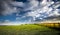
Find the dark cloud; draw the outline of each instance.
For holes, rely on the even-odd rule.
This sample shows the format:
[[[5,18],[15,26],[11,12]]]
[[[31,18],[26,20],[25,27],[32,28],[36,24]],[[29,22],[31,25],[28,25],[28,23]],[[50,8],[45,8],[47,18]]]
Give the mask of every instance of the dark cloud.
[[[44,19],[48,20],[52,20],[57,19],[55,20],[60,20],[60,16],[51,16]]]
[[[0,15],[5,15],[10,14],[14,12],[15,12],[15,8],[10,5],[12,1],[13,0],[0,0]]]

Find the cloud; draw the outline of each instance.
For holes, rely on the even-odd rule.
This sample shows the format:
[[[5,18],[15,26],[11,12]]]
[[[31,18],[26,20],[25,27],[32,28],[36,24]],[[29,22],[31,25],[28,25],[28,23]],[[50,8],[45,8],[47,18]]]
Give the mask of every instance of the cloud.
[[[14,13],[18,13],[17,12],[21,10],[19,9],[18,11],[17,6],[21,7],[22,5],[23,7],[23,3],[21,2],[16,2],[12,0],[1,0],[0,3],[0,14],[3,15],[9,15]]]
[[[12,5],[18,7],[24,7],[25,4],[22,2],[11,2]]]
[[[27,17],[32,17],[33,19],[31,20],[35,21],[37,17],[38,18],[41,20],[44,20],[42,19],[48,17],[53,16],[57,16],[55,15],[59,16],[60,14],[60,13],[57,12],[60,12],[58,8],[60,6],[60,2],[55,2],[51,0],[46,1],[48,0],[41,0],[41,2],[37,0],[27,0],[27,2],[22,3],[24,2],[18,2],[10,0],[5,0],[7,1],[3,0],[1,1],[0,2],[0,6],[1,10],[0,8],[0,14],[4,15],[16,13],[20,12],[27,12],[25,14],[23,15]],[[28,12],[25,11],[27,11],[30,10],[29,12]],[[18,17],[17,20],[19,19]],[[22,14],[21,16],[23,16]],[[30,20],[29,19],[29,21],[30,21]]]
[[[21,2],[17,2],[12,0],[1,0],[0,3],[0,14],[3,15],[7,15],[11,14],[16,13],[19,11],[19,12],[23,10],[24,11],[28,10],[32,10],[38,5],[38,1],[32,0],[33,1],[28,0],[26,0],[30,2],[25,3]]]
[[[35,20],[33,21],[37,20],[35,19],[39,17],[40,21],[42,18],[42,21],[44,17],[45,18],[52,16],[59,16],[60,14],[60,13],[57,12],[60,12],[58,8],[60,5],[60,3],[58,2],[54,3],[56,2],[49,0],[51,1],[43,0],[44,1],[40,2],[40,5],[39,3],[35,5],[37,6],[34,7],[34,5],[31,11],[32,12],[28,12],[27,16],[30,16],[34,18],[31,20]],[[32,3],[35,4],[37,2],[33,3],[35,2]],[[35,1],[37,0],[33,0]],[[43,18],[42,16],[43,14]],[[32,2],[32,1],[31,0],[31,2]]]

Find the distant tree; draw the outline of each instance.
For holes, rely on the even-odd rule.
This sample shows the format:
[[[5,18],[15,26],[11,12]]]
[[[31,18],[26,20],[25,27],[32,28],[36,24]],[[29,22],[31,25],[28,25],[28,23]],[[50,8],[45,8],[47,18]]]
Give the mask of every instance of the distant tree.
[[[60,23],[58,21],[58,26],[60,29]]]

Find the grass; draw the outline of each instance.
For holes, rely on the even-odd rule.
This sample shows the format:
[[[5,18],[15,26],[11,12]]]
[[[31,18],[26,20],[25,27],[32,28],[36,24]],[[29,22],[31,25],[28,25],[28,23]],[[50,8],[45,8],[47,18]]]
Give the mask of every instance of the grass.
[[[23,25],[13,26],[0,26],[0,35],[58,35],[58,31],[56,31],[53,29],[51,29],[47,27],[41,26],[37,24],[38,25],[32,24],[25,24],[27,25]]]

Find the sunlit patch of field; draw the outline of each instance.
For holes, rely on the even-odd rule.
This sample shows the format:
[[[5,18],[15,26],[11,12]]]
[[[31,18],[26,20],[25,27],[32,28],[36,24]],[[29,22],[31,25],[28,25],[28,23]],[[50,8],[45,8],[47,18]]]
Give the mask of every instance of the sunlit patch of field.
[[[40,24],[40,25],[48,27],[52,27],[53,29],[53,27],[58,28],[60,28],[60,23],[44,23]]]
[[[8,25],[2,26],[4,25],[0,26],[0,35],[58,35],[59,31],[52,29],[48,27],[45,27],[46,24],[24,24],[20,25],[16,25],[12,26],[14,25],[10,26],[6,26]],[[47,26],[49,26],[48,24]],[[44,26],[41,26],[42,25]],[[52,24],[52,26],[53,26],[53,25]]]

